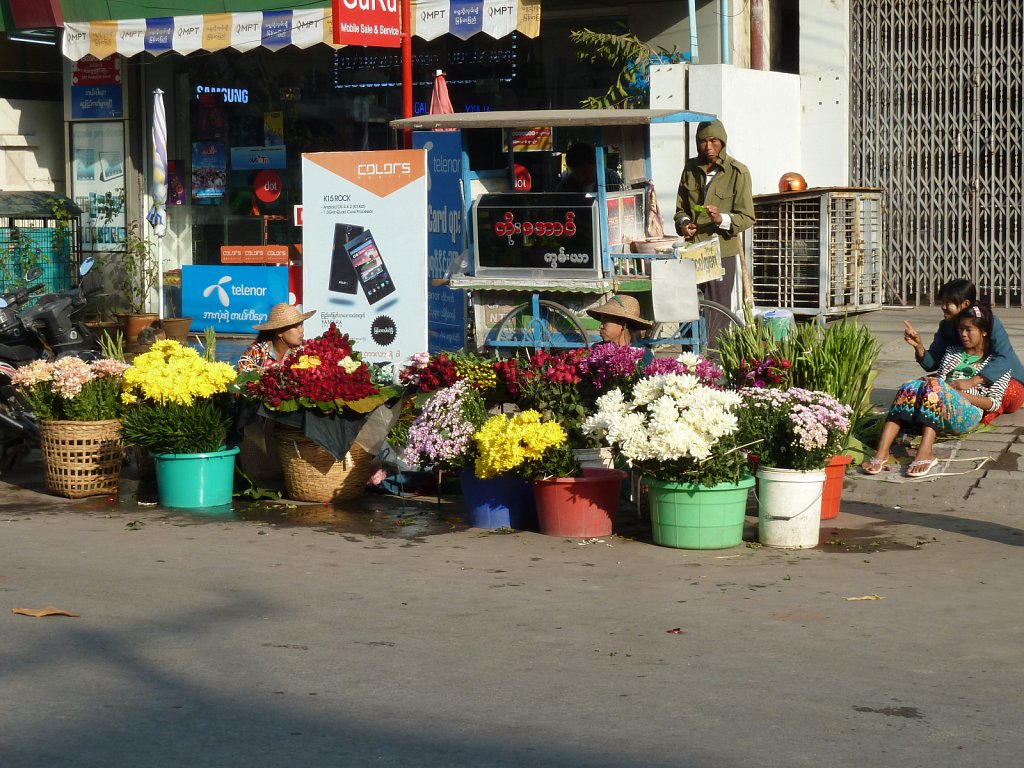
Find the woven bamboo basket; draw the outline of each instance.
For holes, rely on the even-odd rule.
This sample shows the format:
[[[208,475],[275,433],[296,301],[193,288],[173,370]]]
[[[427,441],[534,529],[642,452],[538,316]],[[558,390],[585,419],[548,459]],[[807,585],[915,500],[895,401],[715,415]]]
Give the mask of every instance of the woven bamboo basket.
[[[339,461],[297,429],[277,425],[274,436],[280,455],[288,498],[300,501],[323,502],[338,502],[358,498],[365,494],[367,482],[373,470],[371,455],[353,442],[343,461]]]
[[[120,430],[120,419],[97,421],[40,421],[41,443],[48,491],[71,499],[96,495],[117,493],[124,454],[124,445]]]

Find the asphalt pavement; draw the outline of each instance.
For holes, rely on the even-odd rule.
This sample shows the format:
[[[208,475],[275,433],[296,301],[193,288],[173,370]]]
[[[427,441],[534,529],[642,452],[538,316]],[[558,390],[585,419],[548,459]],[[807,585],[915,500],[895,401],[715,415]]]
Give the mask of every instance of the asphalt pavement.
[[[1001,417],[990,430],[941,446],[945,457],[933,477],[908,482],[898,471],[875,477],[847,476],[840,517],[822,525],[822,544],[811,550],[774,550],[756,545],[756,517],[749,516],[745,546],[716,551],[673,550],[651,544],[649,526],[625,506],[613,537],[584,541],[467,529],[459,523],[458,499],[367,497],[336,511],[322,505],[254,505],[213,519],[138,504],[129,479],[122,499],[60,500],[42,493],[38,463],[27,462],[0,490],[0,765],[24,768],[59,766],[668,766],[719,767],[876,766],[1019,766],[1022,666],[1022,414]],[[874,400],[886,404],[899,383],[919,374],[901,334],[904,317],[928,332],[938,322],[937,308],[889,309],[861,315],[883,343]],[[1011,337],[1024,345],[1024,311],[1001,310]],[[53,605],[76,616],[33,618],[10,610]]]

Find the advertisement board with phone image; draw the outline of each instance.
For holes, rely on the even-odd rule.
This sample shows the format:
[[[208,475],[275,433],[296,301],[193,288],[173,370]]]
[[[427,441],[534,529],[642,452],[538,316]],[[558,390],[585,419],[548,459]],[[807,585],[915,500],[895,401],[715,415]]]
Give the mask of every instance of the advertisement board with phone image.
[[[364,294],[369,304],[374,304],[395,291],[395,287],[378,248],[371,231],[367,230],[351,239],[345,246],[357,275]]]

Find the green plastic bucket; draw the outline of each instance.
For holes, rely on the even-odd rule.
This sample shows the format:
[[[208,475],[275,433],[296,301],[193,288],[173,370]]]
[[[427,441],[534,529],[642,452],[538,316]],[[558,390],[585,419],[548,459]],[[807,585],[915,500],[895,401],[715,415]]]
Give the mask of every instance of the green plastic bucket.
[[[747,496],[755,481],[753,476],[746,475],[737,483],[722,483],[712,486],[662,481],[644,476],[643,483],[648,487],[653,539],[655,543],[664,546],[689,549],[722,549],[737,546],[742,542]]]
[[[233,489],[235,456],[239,451],[238,446],[214,452],[185,454],[154,454],[159,502],[163,506],[190,509],[195,508],[223,506],[231,503]]]

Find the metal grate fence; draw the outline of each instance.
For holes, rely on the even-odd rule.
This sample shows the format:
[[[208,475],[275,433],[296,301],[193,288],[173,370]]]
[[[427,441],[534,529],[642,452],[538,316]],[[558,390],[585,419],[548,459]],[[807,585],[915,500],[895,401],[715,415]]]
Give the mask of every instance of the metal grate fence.
[[[938,0],[851,0],[851,184],[884,187],[887,193],[885,243],[888,302],[932,303],[939,287],[951,278],[966,277],[975,281],[981,295],[1003,306],[1021,305],[1024,254],[1024,5],[1003,0],[967,0],[953,4]]]
[[[0,291],[24,285],[26,281],[25,276],[31,266],[39,266],[43,275],[37,282],[44,283],[49,291],[66,291],[77,281],[77,270],[80,255],[78,247],[78,220],[74,218],[62,226],[52,219],[0,217]]]

